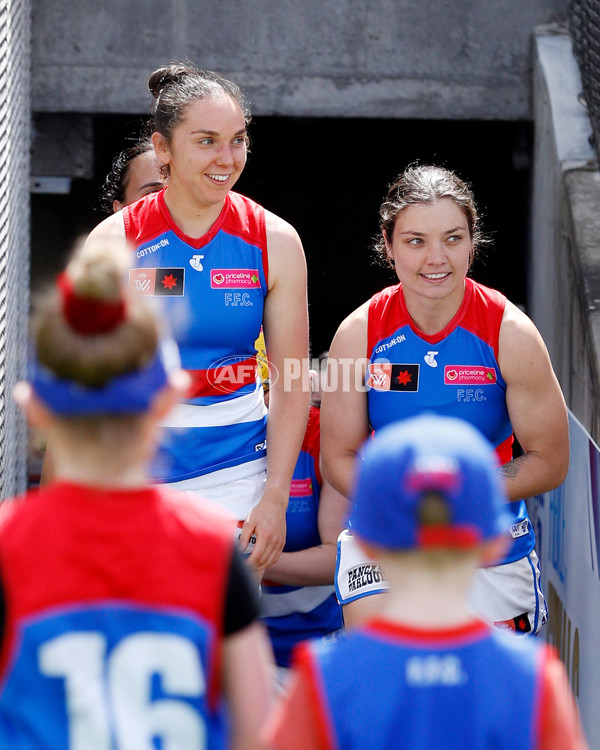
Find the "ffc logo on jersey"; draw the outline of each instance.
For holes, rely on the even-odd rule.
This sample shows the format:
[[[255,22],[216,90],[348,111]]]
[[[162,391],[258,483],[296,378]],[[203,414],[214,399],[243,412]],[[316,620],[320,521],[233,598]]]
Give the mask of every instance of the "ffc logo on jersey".
[[[454,365],[446,365],[444,369],[444,383],[447,385],[494,385],[497,381],[496,369],[492,367],[478,366]]]
[[[181,296],[184,294],[185,268],[136,268],[129,271],[129,279],[130,287],[136,294],[146,296]]]
[[[402,364],[380,363],[376,362],[369,364],[367,386],[378,391],[391,391],[414,392],[418,391],[419,374],[420,364]]]
[[[211,288],[216,289],[222,288],[231,289],[237,289],[260,288],[260,281],[258,269],[213,269],[211,272]]]

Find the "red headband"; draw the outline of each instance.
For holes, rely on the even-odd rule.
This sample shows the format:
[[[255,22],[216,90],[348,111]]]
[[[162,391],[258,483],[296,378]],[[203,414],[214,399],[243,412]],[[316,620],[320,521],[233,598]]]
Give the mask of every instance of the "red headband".
[[[73,287],[73,282],[66,273],[62,272],[57,279],[57,286],[61,293],[64,315],[71,328],[77,332],[84,335],[105,333],[115,328],[126,318],[126,305],[123,297],[114,303],[78,296]]]

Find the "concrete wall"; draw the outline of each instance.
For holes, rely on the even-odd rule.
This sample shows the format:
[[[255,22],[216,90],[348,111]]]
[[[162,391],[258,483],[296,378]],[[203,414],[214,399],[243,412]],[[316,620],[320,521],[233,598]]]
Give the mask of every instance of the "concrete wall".
[[[215,69],[233,78],[246,89],[256,113],[307,116],[473,119],[531,119],[531,34],[536,25],[566,20],[568,0],[421,0],[146,0],[33,0],[32,94],[34,112],[127,113],[146,112],[149,100],[146,90],[147,75],[161,63],[187,55],[202,67]]]
[[[591,127],[586,110],[578,100],[581,82],[568,35],[552,29],[542,28],[536,31],[534,49],[534,109],[535,135],[532,216],[532,248],[529,279],[529,311],[546,342],[569,407],[596,442],[600,442],[600,189],[600,175],[594,151],[590,143]]]
[[[536,31],[534,47],[534,109],[535,139],[532,220],[532,252],[529,292],[531,315],[544,336],[571,413],[570,420],[570,467],[565,483],[551,493],[534,498],[528,505],[536,531],[536,547],[541,563],[543,587],[550,607],[550,622],[541,635],[557,648],[569,675],[591,749],[600,747],[600,716],[597,709],[599,644],[597,636],[600,611],[600,591],[598,571],[600,543],[599,529],[600,403],[600,176],[596,155],[589,140],[592,130],[587,112],[577,98],[581,90],[580,74],[572,54],[571,40],[567,35],[547,28]]]

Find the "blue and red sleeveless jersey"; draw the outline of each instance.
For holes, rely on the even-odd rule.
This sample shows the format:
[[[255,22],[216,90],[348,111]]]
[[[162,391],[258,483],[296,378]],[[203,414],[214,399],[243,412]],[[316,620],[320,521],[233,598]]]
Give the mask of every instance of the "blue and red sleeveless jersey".
[[[506,404],[506,385],[497,361],[499,332],[506,302],[504,295],[466,278],[465,293],[461,307],[445,329],[430,337],[417,329],[408,312],[400,284],[384,289],[371,299],[368,318],[368,370],[367,377],[369,418],[374,431],[394,421],[411,417],[428,411],[465,420],[478,428],[495,447],[501,464],[512,459],[513,434]],[[513,520],[510,530],[513,542],[503,562],[509,562],[520,559],[530,553],[535,543],[534,531],[528,517],[524,499],[509,504]]]
[[[154,298],[179,347],[182,365],[193,376],[189,397],[170,417],[154,472],[157,481],[175,482],[222,470],[228,473],[220,479],[222,483],[253,474],[265,467],[266,443],[266,414],[260,382],[257,376],[254,343],[259,334],[263,319],[264,299],[267,293],[268,265],[264,208],[245,197],[231,191],[218,218],[208,233],[198,239],[186,237],[173,222],[161,191],[146,196],[123,210],[126,235],[134,250],[134,267],[130,271],[130,285],[136,293]]]
[[[349,632],[344,640],[335,644],[311,643],[300,646],[298,657],[299,667],[310,684],[308,693],[314,702],[314,715],[320,718],[321,747],[333,750],[384,750],[401,745],[412,750],[430,750],[434,748],[468,748],[472,750],[533,750],[537,747],[542,694],[541,681],[545,650],[536,643],[491,630],[479,622],[454,630],[430,632],[414,630],[389,622],[377,621],[363,628]]]
[[[277,584],[264,579],[261,586],[261,611],[269,632],[277,664],[288,668],[293,647],[302,640],[325,636],[342,628],[341,608],[336,599],[333,585],[297,587]],[[322,480],[319,467],[320,447],[320,412],[318,408],[311,407],[306,431],[292,479],[286,519],[287,527],[284,552],[293,552],[319,545],[321,541],[318,528],[318,515],[320,491]]]
[[[61,482],[30,495],[3,512],[0,522],[0,573],[6,610],[0,662],[0,747],[16,750],[80,750],[87,748],[110,750],[114,747],[151,747],[156,742],[189,746],[226,747],[226,721],[219,695],[220,665],[224,618],[224,601],[233,550],[232,526],[217,509],[198,512],[181,493],[166,493],[154,487],[127,491],[107,491]]]

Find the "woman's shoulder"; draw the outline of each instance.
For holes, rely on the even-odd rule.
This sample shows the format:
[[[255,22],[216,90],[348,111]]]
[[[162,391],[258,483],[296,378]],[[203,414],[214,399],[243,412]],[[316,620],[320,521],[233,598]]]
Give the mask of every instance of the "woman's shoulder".
[[[267,209],[259,203],[251,198],[235,191],[230,191],[228,195],[229,207],[230,216],[243,217],[250,220],[255,219],[260,221],[264,224],[270,240],[284,239],[291,239],[295,242],[299,241],[299,236],[293,225],[278,215]]]
[[[287,221],[275,214],[265,209],[265,224],[269,263],[269,288],[271,289],[275,280],[285,278],[305,287],[306,281],[306,260],[301,239],[295,228]]]
[[[534,323],[523,310],[507,299],[501,323],[498,342],[501,368],[505,369],[511,362],[518,368],[522,368],[524,362],[532,363],[536,361],[540,362],[548,359],[547,349],[539,331]]]
[[[367,337],[369,313],[369,309],[371,300],[367,300],[343,319],[339,326],[333,339],[330,351],[330,357],[338,360],[343,357],[362,357],[366,351],[367,345]]]
[[[293,225],[278,215],[264,208],[265,216],[265,220],[267,232],[269,239],[291,240],[295,242],[299,242],[299,236],[297,231]]]
[[[513,303],[509,300],[506,300],[502,320],[501,330],[505,336],[511,337],[519,334],[524,336],[539,335],[536,326],[523,309]]]
[[[91,240],[103,240],[107,239],[112,240],[125,240],[125,228],[123,214],[123,209],[111,215],[102,221],[91,230],[86,241]]]

